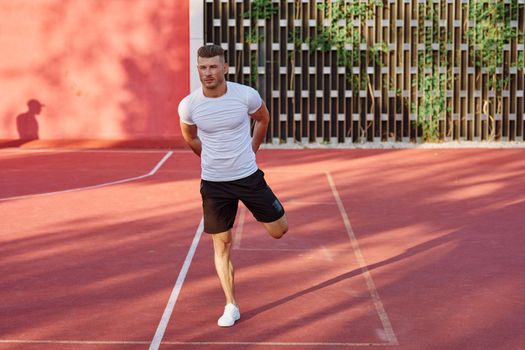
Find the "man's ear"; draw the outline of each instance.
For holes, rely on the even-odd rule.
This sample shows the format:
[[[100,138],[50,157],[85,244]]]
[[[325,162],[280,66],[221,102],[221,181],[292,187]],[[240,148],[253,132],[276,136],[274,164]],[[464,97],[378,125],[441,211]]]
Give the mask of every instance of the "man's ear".
[[[228,74],[228,70],[229,66],[228,63],[225,62],[224,65],[224,70],[225,74],[224,72],[225,75]]]

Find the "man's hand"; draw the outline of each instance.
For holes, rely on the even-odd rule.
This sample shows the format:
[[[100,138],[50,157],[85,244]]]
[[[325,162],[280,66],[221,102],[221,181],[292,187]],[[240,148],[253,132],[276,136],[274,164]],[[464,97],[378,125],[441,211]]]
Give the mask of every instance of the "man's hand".
[[[265,137],[270,119],[269,112],[263,100],[261,107],[257,111],[249,116],[256,121],[254,128],[252,140],[252,148],[254,153],[256,153]]]
[[[201,142],[197,135],[197,127],[198,126],[194,125],[187,124],[181,121],[180,126],[182,134],[184,140],[190,147],[196,155],[201,156],[202,146]]]

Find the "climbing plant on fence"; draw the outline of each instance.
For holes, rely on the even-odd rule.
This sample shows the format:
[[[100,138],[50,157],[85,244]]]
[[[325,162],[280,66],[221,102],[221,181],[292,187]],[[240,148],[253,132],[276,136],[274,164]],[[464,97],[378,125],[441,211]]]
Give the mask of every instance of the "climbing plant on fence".
[[[275,143],[299,143],[348,144],[366,142],[421,142],[458,141],[523,141],[525,133],[523,68],[525,13],[523,0],[413,0],[381,0],[361,1],[339,0],[205,0],[205,41],[220,44],[226,49],[231,69],[228,78],[252,85],[260,90],[271,111],[272,123],[265,141]]]
[[[488,120],[485,124],[483,130],[487,139],[502,138],[502,128],[497,126],[502,119],[504,106],[503,91],[508,90],[511,78],[510,71],[523,73],[523,49],[515,55],[510,55],[511,43],[513,39],[523,43],[523,16],[521,16],[521,31],[518,30],[519,12],[523,13],[523,1],[519,4],[517,0],[508,2],[500,1],[478,0],[468,5],[464,3],[463,8],[468,12],[468,18],[471,23],[466,32],[471,49],[470,53],[475,63],[476,69],[476,83],[480,86],[481,98],[481,103],[477,103],[477,112],[483,120]]]
[[[438,142],[442,137],[443,132],[446,132],[447,118],[451,110],[447,105],[446,93],[450,90],[450,79],[451,67],[448,60],[447,49],[447,44],[451,44],[448,39],[446,28],[440,26],[439,6],[431,2],[418,3],[419,18],[418,25],[420,40],[423,44],[422,50],[418,50],[418,73],[414,83],[417,87],[417,99],[412,105],[412,111],[417,114],[416,124],[421,129],[423,141]],[[442,130],[440,134],[440,125]]]
[[[252,86],[257,87],[259,71],[258,70],[258,46],[264,38],[262,33],[260,33],[258,23],[259,20],[268,20],[278,12],[278,7],[270,0],[253,0],[247,11],[243,13],[243,17],[249,19],[250,25],[248,32],[244,39],[244,41],[250,46],[250,77],[249,81]]]

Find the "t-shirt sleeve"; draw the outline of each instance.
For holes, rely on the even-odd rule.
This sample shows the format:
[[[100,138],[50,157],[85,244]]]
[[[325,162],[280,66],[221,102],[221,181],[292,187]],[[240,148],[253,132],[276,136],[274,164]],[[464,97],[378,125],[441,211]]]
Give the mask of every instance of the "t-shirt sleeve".
[[[247,91],[247,97],[248,113],[250,114],[254,113],[260,108],[262,104],[262,100],[257,90],[254,89],[248,86]]]
[[[195,124],[191,116],[189,105],[189,99],[190,98],[186,97],[179,103],[178,110],[180,120],[186,124],[193,125]]]

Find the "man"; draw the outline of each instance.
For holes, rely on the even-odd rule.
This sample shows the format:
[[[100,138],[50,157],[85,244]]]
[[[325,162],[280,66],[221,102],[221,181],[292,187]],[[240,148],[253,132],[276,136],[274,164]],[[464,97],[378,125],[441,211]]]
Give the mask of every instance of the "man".
[[[205,45],[198,50],[197,66],[202,87],[194,91],[182,100],[179,106],[182,136],[193,152],[201,158],[201,191],[204,221],[204,232],[211,234],[213,241],[215,267],[226,298],[226,304],[223,315],[218,319],[218,326],[231,327],[241,316],[235,297],[234,270],[230,257],[232,238],[231,233],[240,199],[257,220],[262,223],[270,235],[278,240],[288,231],[288,224],[282,205],[264,180],[264,173],[257,168],[255,155],[266,133],[270,117],[267,109],[258,92],[250,87],[224,80],[228,69],[223,49],[216,45]],[[250,118],[256,121],[252,138],[250,134]]]

